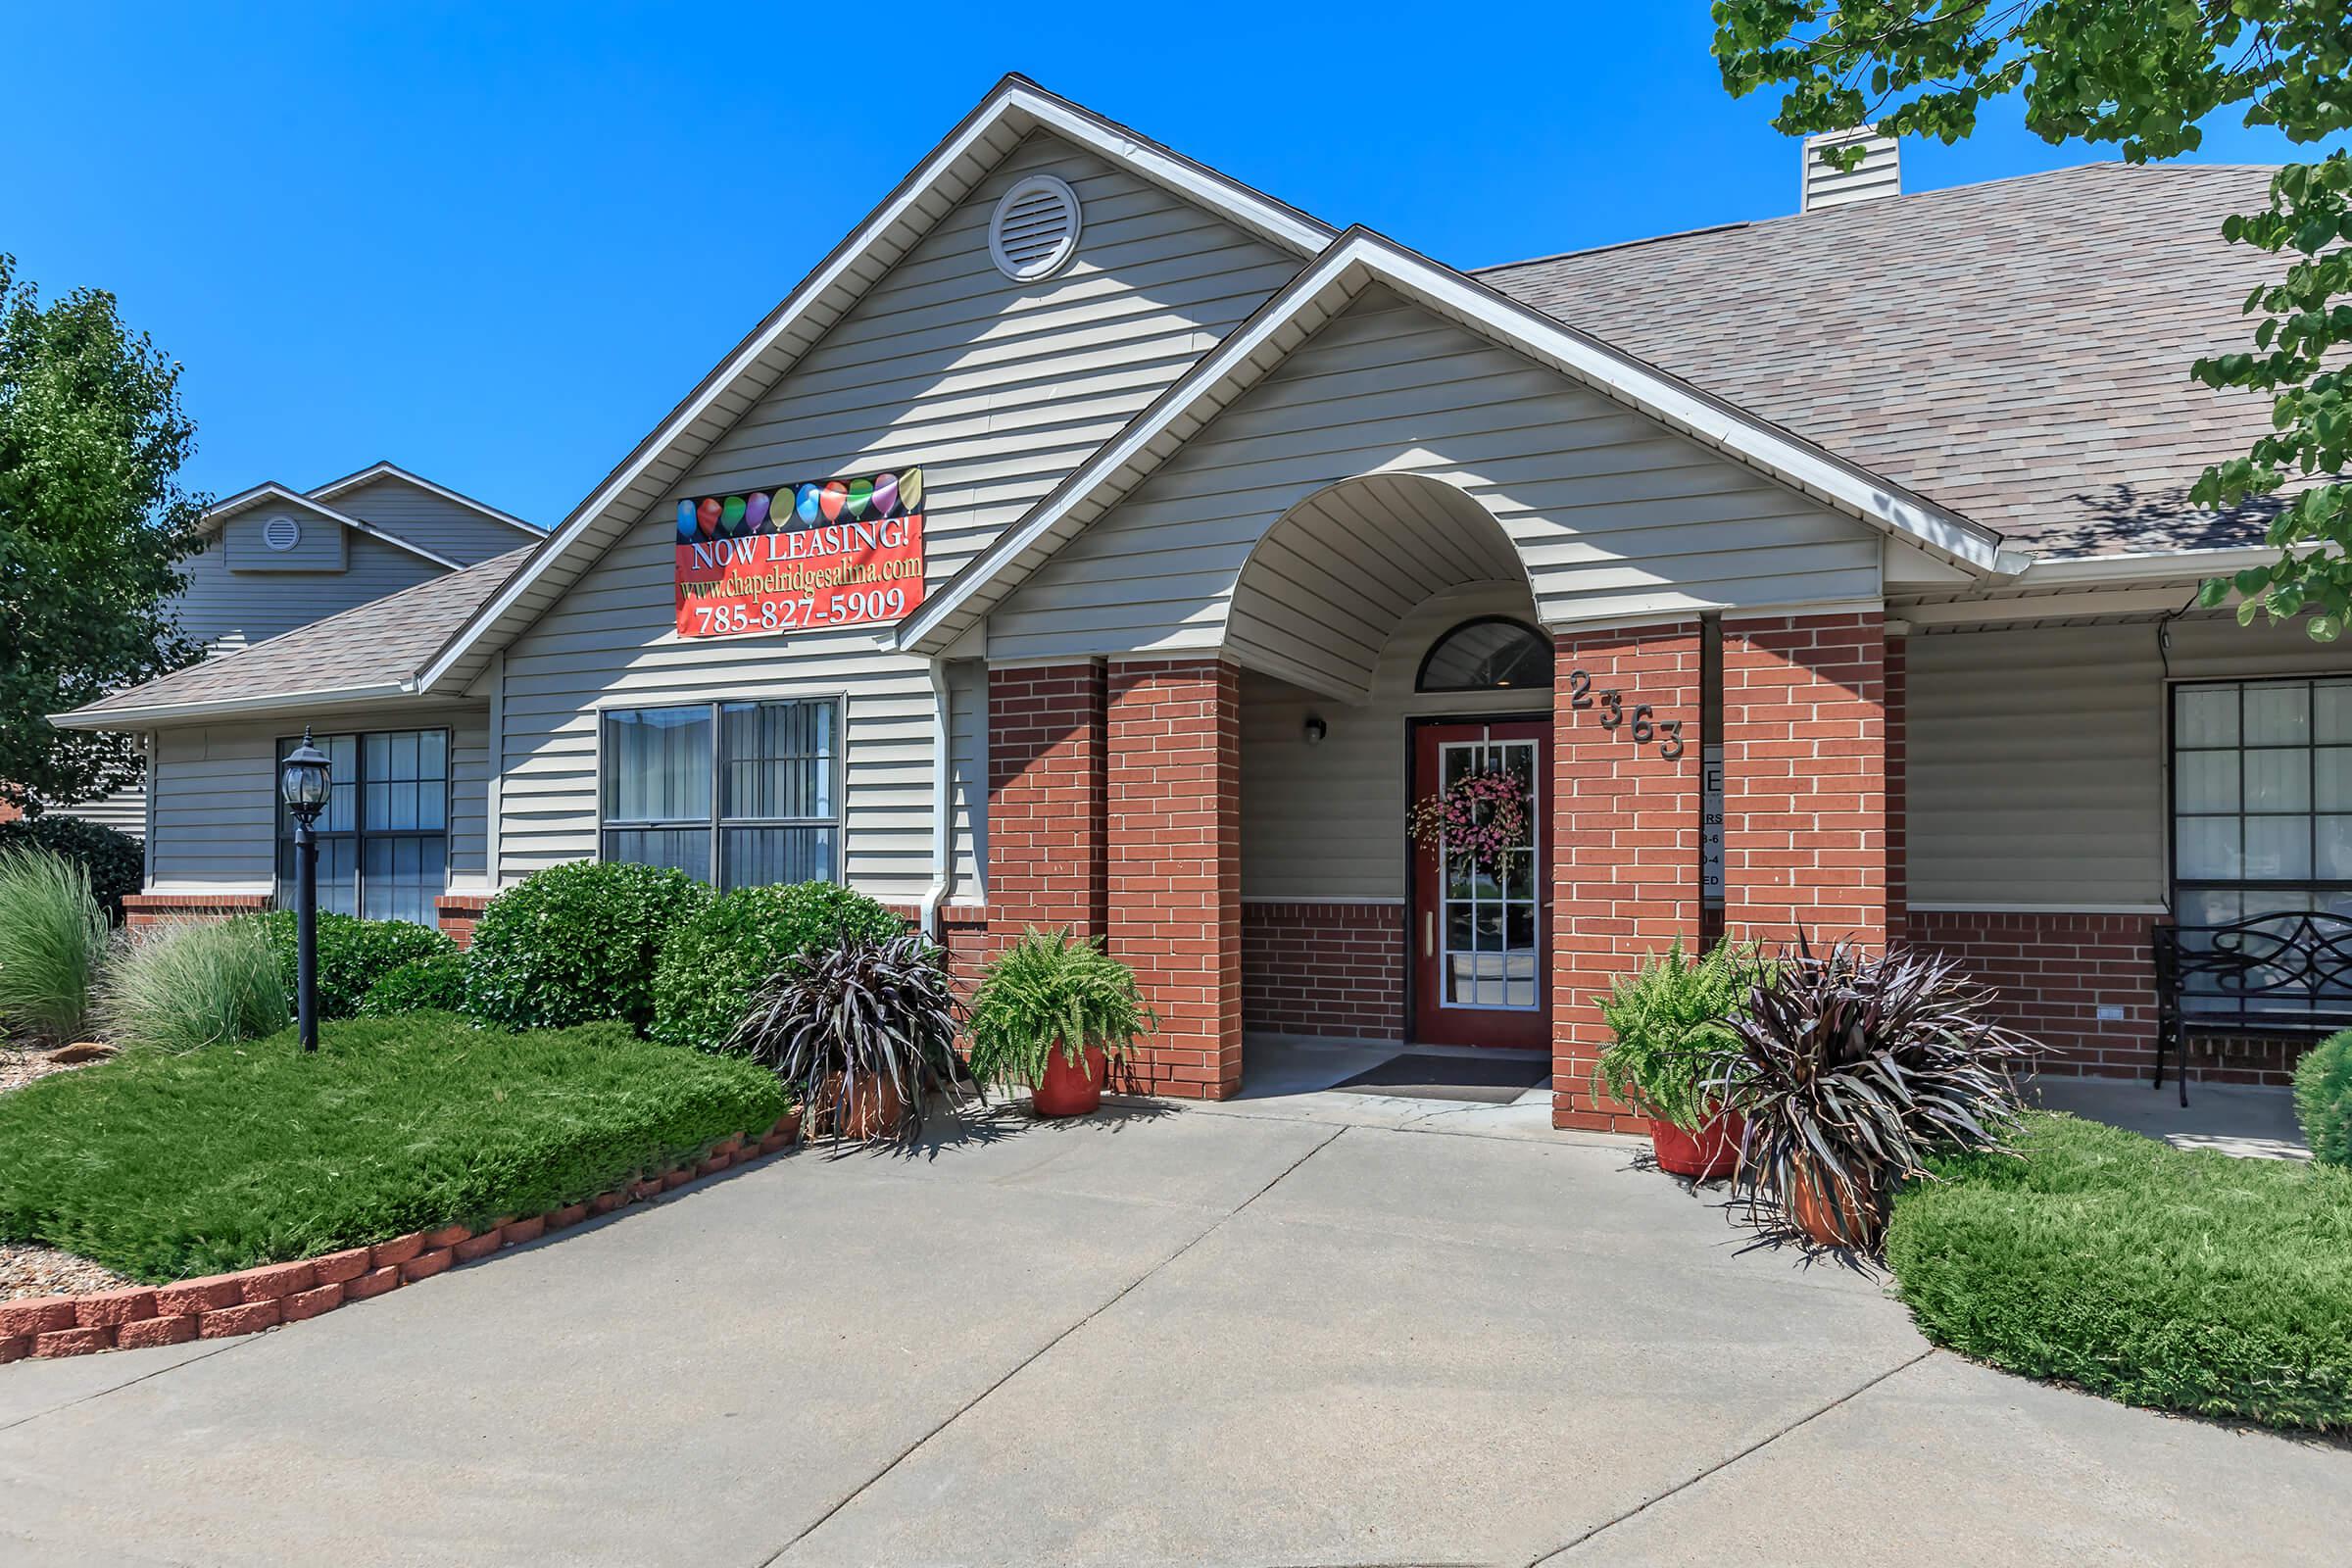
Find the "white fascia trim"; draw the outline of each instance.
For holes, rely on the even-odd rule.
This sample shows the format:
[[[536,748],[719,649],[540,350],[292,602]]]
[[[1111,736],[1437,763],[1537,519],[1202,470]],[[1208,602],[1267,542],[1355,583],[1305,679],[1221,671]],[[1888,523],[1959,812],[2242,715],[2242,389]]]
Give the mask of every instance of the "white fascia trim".
[[[2154,581],[2185,581],[2230,574],[2246,567],[2266,564],[2279,558],[2278,547],[2256,546],[2201,550],[2127,553],[2100,557],[2037,561],[2024,570],[2010,586],[2023,588],[2062,584],[2074,585],[2116,584]]]
[[[490,520],[514,527],[536,539],[544,538],[548,530],[472,498],[445,487],[384,460],[357,472],[316,488],[308,494],[318,500],[327,500],[378,478],[395,478],[471,511]]]
[[[643,444],[637,456],[603,484],[548,538],[548,545],[467,622],[421,674],[418,690],[431,690],[506,612],[528,594],[588,528],[653,464],[822,299],[857,270],[878,239],[913,212],[944,174],[975,151],[1005,118],[1018,111],[1074,142],[1180,190],[1207,209],[1307,256],[1331,243],[1335,231],[1254,191],[1157,148],[1024,81],[1009,78],[982,102],[960,129],[940,145],[832,256],[795,289],[764,327],[748,340]]]
[[[1248,322],[1235,330],[1013,529],[1008,531],[901,627],[900,648],[926,652],[929,640],[982,589],[1041,543],[1074,510],[1133,464],[1155,469],[1147,450],[1207,392],[1250,361],[1281,330],[1357,269],[1442,311],[1476,322],[1499,340],[1544,360],[1698,442],[1735,454],[1754,466],[1885,531],[1902,534],[1931,553],[1984,577],[2001,574],[2003,552],[1996,534],[1828,455],[1488,288],[1358,227],[1330,247]]]
[[[402,550],[453,571],[465,569],[464,564],[343,512],[274,481],[268,481],[207,511],[200,520],[200,527],[208,531],[234,514],[248,510],[264,498],[272,498],[300,506],[329,520]]]
[[[101,731],[134,729],[149,724],[200,717],[345,702],[369,702],[416,695],[414,687],[402,681],[352,687],[324,688],[111,710],[101,711],[74,710],[47,716],[50,723],[59,728]]]
[[[1912,902],[1905,905],[1907,911],[1925,913],[1986,913],[2127,915],[2161,915],[2171,912],[2164,904],[2111,904],[1997,902]]]

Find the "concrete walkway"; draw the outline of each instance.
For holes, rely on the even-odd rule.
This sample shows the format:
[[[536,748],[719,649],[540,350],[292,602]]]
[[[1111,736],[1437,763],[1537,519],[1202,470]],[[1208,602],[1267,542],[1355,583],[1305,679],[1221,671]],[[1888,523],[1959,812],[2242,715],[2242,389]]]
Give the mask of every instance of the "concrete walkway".
[[[226,1343],[0,1368],[0,1560],[10,1563],[1212,1564],[2326,1561],[2352,1538],[2352,1452],[2144,1413],[2009,1378],[1930,1350],[1874,1278],[1760,1245],[1714,1201],[1640,1165],[1636,1143],[1517,1128],[1509,1106],[1442,1106],[1305,1091],[1196,1110],[1128,1105],[1073,1126],[977,1119],[915,1157],[809,1152],[690,1186],[643,1207],[293,1329]]]

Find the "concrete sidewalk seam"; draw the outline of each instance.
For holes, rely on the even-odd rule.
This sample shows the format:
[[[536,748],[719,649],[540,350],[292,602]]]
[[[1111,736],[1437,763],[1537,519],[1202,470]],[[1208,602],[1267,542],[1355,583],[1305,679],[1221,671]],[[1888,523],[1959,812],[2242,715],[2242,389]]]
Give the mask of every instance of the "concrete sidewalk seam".
[[[29,1414],[0,1425],[0,1434],[31,1422],[47,1418],[147,1381],[201,1362],[228,1350],[239,1348],[259,1341],[264,1335],[251,1335],[224,1342],[209,1352],[188,1357],[55,1406]]]
[[[1175,1262],[1350,1129],[1342,1126],[1304,1152],[1250,1197],[1136,1277],[960,1405],[761,1561],[760,1568],[771,1568],[788,1552],[880,1482],[939,1435],[1071,1336],[1111,1309],[1145,1282]]]
[[[1917,1365],[1937,1353],[1932,1345],[1907,1359],[1869,1378],[1856,1387],[1736,1452],[1704,1468],[1655,1495],[1587,1531],[1557,1548],[1532,1559],[1529,1568],[1539,1568],[1561,1560],[1598,1536],[1752,1455],[1820,1417],[1843,1405],[1899,1373]]]

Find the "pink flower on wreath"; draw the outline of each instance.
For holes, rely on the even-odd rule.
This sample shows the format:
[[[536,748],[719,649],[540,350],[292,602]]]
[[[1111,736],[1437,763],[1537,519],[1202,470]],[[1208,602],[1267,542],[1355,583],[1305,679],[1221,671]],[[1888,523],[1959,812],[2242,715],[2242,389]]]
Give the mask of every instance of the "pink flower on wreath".
[[[1410,833],[1417,845],[1466,855],[1482,868],[1500,875],[1508,852],[1528,845],[1530,822],[1527,780],[1520,772],[1496,769],[1468,774],[1448,789],[1418,802],[1410,816]]]

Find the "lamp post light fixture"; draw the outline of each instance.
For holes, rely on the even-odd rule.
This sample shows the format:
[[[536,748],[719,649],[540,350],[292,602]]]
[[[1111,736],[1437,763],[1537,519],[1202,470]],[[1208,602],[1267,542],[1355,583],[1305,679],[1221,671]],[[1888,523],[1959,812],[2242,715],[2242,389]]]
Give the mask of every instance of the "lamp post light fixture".
[[[316,1052],[318,1045],[317,989],[317,858],[316,820],[330,798],[330,766],[328,757],[314,746],[307,726],[301,744],[284,759],[281,771],[281,794],[295,820],[297,969],[297,1009],[300,1040],[304,1052]]]

